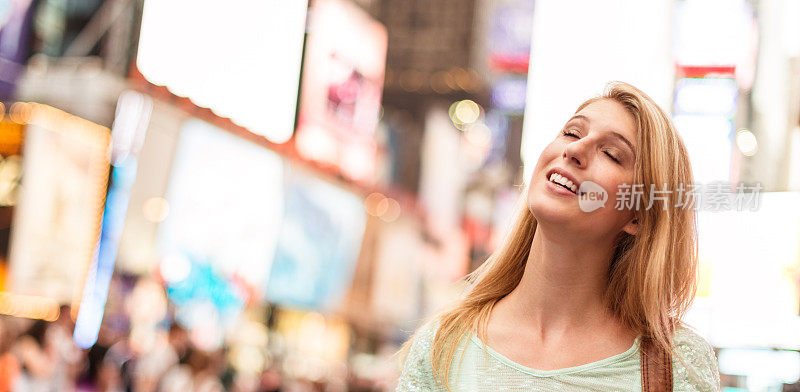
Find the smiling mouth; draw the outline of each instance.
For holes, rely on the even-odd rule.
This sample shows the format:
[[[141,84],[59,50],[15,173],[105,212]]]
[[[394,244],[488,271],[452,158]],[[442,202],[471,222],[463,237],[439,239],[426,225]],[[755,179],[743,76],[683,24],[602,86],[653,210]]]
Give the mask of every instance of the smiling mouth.
[[[568,190],[574,194],[577,194],[578,186],[568,179],[564,177],[557,173],[552,173],[549,178],[549,181]]]

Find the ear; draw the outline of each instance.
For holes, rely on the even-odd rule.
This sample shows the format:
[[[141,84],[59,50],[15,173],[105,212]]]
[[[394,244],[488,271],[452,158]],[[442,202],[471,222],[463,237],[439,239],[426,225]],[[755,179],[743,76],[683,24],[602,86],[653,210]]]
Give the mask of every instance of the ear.
[[[636,218],[632,218],[623,228],[624,229],[622,230],[631,235],[636,235],[638,231],[638,221]]]

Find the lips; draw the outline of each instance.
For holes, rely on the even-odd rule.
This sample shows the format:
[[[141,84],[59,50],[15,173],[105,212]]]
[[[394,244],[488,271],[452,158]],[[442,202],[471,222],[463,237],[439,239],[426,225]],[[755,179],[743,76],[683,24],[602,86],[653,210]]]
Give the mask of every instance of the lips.
[[[545,180],[550,181],[551,176],[554,174],[558,174],[563,177],[569,180],[578,188],[580,187],[580,182],[571,174],[565,170],[560,168],[554,168],[546,173]],[[575,193],[577,192],[572,192]]]

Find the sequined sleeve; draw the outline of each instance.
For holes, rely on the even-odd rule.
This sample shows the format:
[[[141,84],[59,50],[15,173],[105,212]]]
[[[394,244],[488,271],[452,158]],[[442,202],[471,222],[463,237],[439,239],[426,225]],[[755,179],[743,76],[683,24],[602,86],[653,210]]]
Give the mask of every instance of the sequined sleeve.
[[[673,378],[675,391],[696,392],[720,391],[720,378],[717,359],[712,346],[703,338],[686,327],[679,327],[676,331],[674,337],[675,353],[677,357],[673,359]]]
[[[429,323],[422,326],[417,333],[411,346],[407,357],[404,363],[401,375],[398,382],[396,392],[434,391],[434,385],[430,352],[432,343],[436,332],[436,327],[434,323]]]

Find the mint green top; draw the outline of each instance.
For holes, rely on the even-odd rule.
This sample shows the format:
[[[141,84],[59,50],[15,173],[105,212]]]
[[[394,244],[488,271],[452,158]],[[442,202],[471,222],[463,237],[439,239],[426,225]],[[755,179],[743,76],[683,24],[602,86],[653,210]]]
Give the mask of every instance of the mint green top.
[[[501,391],[641,391],[641,362],[639,346],[641,336],[637,337],[632,346],[624,352],[598,361],[578,366],[554,370],[538,370],[516,363],[484,344],[473,332],[462,340],[454,358],[449,377],[452,391],[490,392]],[[673,390],[682,392],[697,391],[720,391],[720,383],[717,359],[710,344],[697,334],[685,327],[677,327],[674,334],[673,369]],[[447,391],[444,387],[436,384],[433,377],[430,353],[432,343],[438,324],[434,322],[425,325],[418,331],[403,367],[396,391]],[[463,351],[464,355],[459,367],[458,361]]]

